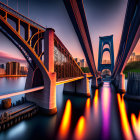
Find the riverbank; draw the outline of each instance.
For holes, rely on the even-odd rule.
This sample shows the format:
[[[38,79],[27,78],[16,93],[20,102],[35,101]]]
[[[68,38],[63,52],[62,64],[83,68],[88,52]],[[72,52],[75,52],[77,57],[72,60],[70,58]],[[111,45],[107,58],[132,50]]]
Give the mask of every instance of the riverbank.
[[[0,75],[0,78],[9,77],[27,77],[27,75]]]
[[[132,62],[127,64],[123,72],[124,73],[126,78],[128,77],[128,73],[131,72],[140,72],[140,62],[138,61],[136,62]]]

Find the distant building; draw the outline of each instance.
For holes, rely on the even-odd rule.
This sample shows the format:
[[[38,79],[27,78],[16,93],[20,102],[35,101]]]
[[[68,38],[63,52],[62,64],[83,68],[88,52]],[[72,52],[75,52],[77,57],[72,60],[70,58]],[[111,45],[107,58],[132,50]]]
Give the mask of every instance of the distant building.
[[[5,74],[5,69],[4,68],[0,68],[0,75],[5,75],[6,73]]]
[[[24,66],[21,66],[20,69],[20,74],[23,75],[27,75],[28,71],[28,68]]]
[[[10,62],[6,63],[6,75],[20,75],[20,63],[18,62]]]
[[[77,63],[80,67],[80,62],[78,62]]]
[[[4,69],[4,64],[0,64],[0,68]]]
[[[86,60],[84,59],[75,58],[75,60],[80,67],[88,67]]]
[[[132,53],[128,61],[128,63],[131,62],[140,61],[140,55],[135,55],[135,53]]]
[[[78,58],[74,58],[78,65],[80,66],[80,59]]]
[[[87,63],[85,59],[81,59],[80,62],[80,67],[87,67]]]
[[[77,63],[80,62],[80,59],[78,58],[74,58]]]
[[[140,61],[140,55],[136,55],[135,57],[135,61]]]

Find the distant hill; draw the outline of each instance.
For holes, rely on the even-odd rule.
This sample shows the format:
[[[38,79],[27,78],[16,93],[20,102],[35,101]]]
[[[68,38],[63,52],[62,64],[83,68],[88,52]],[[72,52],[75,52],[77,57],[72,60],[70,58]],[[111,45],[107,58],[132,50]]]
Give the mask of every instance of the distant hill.
[[[140,72],[140,61],[136,62],[132,62],[127,64],[123,72],[125,75],[127,79],[127,73],[130,72]]]

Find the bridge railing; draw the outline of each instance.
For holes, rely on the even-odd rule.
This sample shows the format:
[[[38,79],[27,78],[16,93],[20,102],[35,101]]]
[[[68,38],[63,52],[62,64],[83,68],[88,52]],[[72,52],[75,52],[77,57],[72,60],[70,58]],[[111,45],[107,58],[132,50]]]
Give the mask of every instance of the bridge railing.
[[[58,82],[59,80],[72,78],[77,77],[83,76],[84,75],[83,72],[72,56],[64,45],[56,35],[54,35],[54,67],[57,77]]]

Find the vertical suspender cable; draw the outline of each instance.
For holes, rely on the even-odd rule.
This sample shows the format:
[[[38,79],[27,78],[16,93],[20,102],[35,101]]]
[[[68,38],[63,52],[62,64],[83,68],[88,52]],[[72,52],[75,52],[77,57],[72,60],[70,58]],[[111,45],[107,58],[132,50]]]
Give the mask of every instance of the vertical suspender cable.
[[[28,19],[29,17],[29,0],[28,1]]]
[[[6,0],[7,2],[7,7],[8,5],[8,0]]]
[[[18,10],[18,0],[17,1],[17,12]]]

